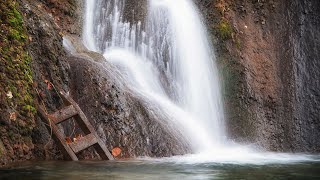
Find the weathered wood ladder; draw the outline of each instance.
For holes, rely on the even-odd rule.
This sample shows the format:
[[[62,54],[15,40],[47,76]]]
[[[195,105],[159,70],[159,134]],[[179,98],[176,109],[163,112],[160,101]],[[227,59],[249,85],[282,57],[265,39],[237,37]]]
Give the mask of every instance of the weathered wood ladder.
[[[52,130],[54,136],[61,148],[65,157],[74,161],[78,161],[77,154],[81,151],[86,149],[90,147],[94,147],[96,151],[99,155],[101,159],[106,160],[112,160],[114,159],[110,152],[108,151],[106,146],[101,140],[97,134],[95,130],[83,112],[75,101],[68,95],[62,92],[60,92],[62,98],[66,107],[51,114],[46,113],[41,106],[38,107],[39,111],[42,116],[47,122],[51,126]],[[63,134],[57,126],[59,124],[70,119],[70,118],[74,118],[81,129],[85,135],[80,139],[75,142],[67,143]]]

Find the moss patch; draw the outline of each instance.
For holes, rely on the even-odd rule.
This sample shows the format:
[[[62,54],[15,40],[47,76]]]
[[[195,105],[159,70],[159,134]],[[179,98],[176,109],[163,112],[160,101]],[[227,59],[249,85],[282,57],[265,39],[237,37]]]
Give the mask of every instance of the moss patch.
[[[223,19],[218,23],[218,25],[217,29],[220,37],[224,40],[226,40],[231,39],[234,32],[234,31],[230,24],[227,20]]]
[[[0,52],[1,56],[0,65],[0,114],[2,117],[1,121],[6,121],[15,126],[24,133],[27,133],[31,131],[34,125],[34,120],[35,110],[33,101],[32,86],[31,58],[27,51],[27,36],[23,21],[23,18],[18,9],[18,3],[14,0],[6,0],[0,3],[0,24],[1,28],[0,39]],[[21,124],[24,124],[22,128]]]

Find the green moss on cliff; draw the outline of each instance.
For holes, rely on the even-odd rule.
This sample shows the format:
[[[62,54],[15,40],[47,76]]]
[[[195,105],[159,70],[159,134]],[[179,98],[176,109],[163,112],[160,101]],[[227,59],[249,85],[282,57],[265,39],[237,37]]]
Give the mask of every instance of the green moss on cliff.
[[[23,18],[18,9],[18,3],[14,0],[6,0],[0,3],[0,24],[1,28],[0,39],[0,52],[1,56],[0,65],[0,114],[2,117],[2,124],[6,122],[15,125],[18,129],[23,131],[23,134],[31,131],[34,124],[34,119],[35,111],[32,92],[32,83],[31,58],[27,51],[27,36],[23,21]]]
[[[234,31],[230,24],[227,20],[223,19],[219,22],[218,26],[217,31],[218,29],[219,36],[224,40],[226,40],[231,39],[234,32]]]

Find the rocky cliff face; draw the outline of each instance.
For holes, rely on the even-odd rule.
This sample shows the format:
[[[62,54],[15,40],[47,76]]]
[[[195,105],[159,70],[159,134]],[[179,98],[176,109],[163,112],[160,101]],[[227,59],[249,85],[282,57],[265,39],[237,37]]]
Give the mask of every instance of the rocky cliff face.
[[[69,66],[66,61],[66,54],[62,46],[62,35],[64,32],[75,33],[79,33],[78,28],[76,32],[70,27],[77,26],[77,8],[78,4],[74,1],[45,1],[23,0],[19,1],[13,0],[6,0],[1,6],[1,32],[8,32],[1,35],[1,47],[5,50],[1,55],[1,111],[0,128],[1,132],[0,143],[0,165],[12,162],[38,159],[56,159],[62,157],[55,147],[50,135],[44,124],[40,119],[36,113],[36,104],[46,105],[48,111],[56,110],[59,106],[59,98],[53,87],[48,83],[53,84],[55,88],[67,90],[69,81],[68,70]],[[4,46],[2,42],[8,42]],[[6,65],[11,62],[10,66]]]
[[[229,135],[235,140],[254,143],[269,150],[278,151],[292,151],[299,152],[303,151],[318,152],[319,148],[318,136],[320,131],[319,124],[319,81],[318,76],[319,60],[319,29],[315,28],[319,25],[319,1],[244,1],[210,0],[196,0],[200,7],[205,13],[205,17],[217,51],[220,68],[224,81],[225,104],[227,113],[227,120]]]
[[[19,11],[19,5],[14,1],[5,1],[0,4],[0,25],[1,29],[0,38],[0,107],[0,162],[4,162],[10,160],[10,158],[19,158],[30,159],[32,155],[30,151],[33,147],[32,141],[29,135],[35,125],[35,110],[32,92],[32,83],[31,58],[27,51],[27,40],[28,38],[25,27],[23,23],[23,17]]]
[[[289,20],[293,24],[290,28],[289,39],[290,44],[293,49],[293,53],[291,58],[293,62],[294,86],[294,94],[293,98],[294,104],[293,112],[294,128],[294,141],[293,146],[303,150],[304,151],[320,151],[320,142],[319,138],[320,132],[320,72],[320,28],[320,2],[315,0],[311,1],[295,1],[288,5],[290,7]]]

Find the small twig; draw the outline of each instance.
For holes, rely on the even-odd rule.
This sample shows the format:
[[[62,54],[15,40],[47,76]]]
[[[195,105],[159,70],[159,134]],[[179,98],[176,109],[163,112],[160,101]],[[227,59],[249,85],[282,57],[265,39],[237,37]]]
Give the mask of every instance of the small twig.
[[[54,90],[58,95],[59,97],[62,101],[63,104],[63,99],[60,95],[60,93],[57,89],[53,83],[49,82],[47,82],[51,84]]]
[[[73,129],[71,135],[68,137],[72,137],[74,135],[75,131],[75,120],[73,118]]]

